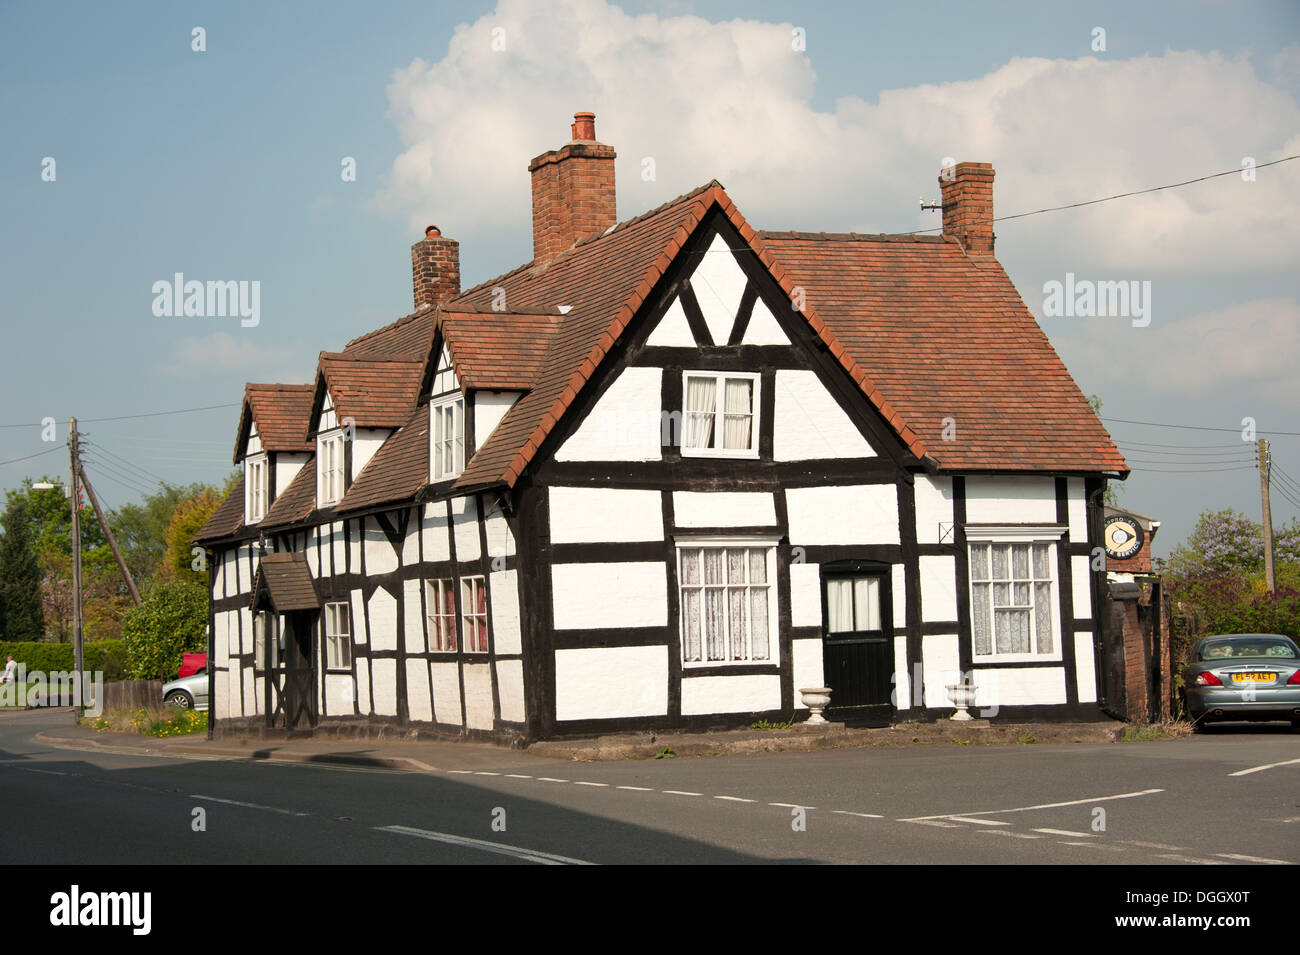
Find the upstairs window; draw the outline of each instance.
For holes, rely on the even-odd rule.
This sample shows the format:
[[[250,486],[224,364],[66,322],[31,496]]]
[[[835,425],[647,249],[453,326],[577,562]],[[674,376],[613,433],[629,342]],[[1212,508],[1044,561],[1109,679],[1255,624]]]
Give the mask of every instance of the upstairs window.
[[[249,523],[259,521],[265,517],[268,504],[268,488],[269,471],[266,459],[262,457],[249,459],[247,466],[249,494],[248,501],[248,519]]]
[[[431,474],[434,482],[450,479],[462,473],[464,469],[465,445],[465,401],[462,395],[457,394],[450,398],[435,401],[430,407],[431,429]]]
[[[684,374],[682,455],[687,456],[748,457],[757,456],[759,375],[755,374],[723,374],[688,372]]]
[[[326,437],[319,438],[318,444],[319,462],[318,466],[319,482],[319,502],[321,506],[336,504],[342,499],[344,491],[344,450],[343,435],[339,433]]]

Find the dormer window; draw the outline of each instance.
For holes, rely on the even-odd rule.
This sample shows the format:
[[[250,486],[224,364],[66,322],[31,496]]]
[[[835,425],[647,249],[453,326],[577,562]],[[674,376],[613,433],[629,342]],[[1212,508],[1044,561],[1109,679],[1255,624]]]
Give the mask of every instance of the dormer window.
[[[463,396],[456,395],[433,402],[430,407],[431,427],[432,478],[435,482],[456,477],[464,471],[465,421],[465,402]]]
[[[682,456],[725,457],[757,457],[759,374],[731,373],[685,372],[683,389],[683,429]]]
[[[248,501],[248,519],[250,523],[259,521],[265,517],[268,504],[268,489],[269,471],[265,456],[260,456],[255,458],[250,458],[247,465],[249,494]]]
[[[324,507],[340,503],[345,490],[345,470],[344,437],[338,426],[337,418],[330,396],[326,392],[319,420],[317,443],[318,506]]]

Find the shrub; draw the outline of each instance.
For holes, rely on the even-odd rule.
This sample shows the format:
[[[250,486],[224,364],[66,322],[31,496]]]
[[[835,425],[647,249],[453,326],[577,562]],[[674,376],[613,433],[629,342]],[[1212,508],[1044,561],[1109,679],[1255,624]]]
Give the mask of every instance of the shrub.
[[[71,672],[74,668],[74,647],[72,643],[62,644],[38,642],[0,642],[0,667],[7,655],[12,655],[17,662],[25,666],[27,672]],[[84,665],[89,672],[103,671],[105,683],[121,680],[126,670],[126,650],[123,640],[106,640],[83,643]]]
[[[137,679],[172,679],[179,669],[186,651],[206,650],[205,629],[208,617],[208,599],[205,587],[179,582],[161,582],[152,588],[142,604],[128,611],[123,627],[129,675]]]

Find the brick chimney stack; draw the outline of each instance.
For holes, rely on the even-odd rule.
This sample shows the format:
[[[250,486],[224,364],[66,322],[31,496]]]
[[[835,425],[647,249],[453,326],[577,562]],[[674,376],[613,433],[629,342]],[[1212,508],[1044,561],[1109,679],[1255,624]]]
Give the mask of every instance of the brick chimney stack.
[[[942,199],[943,235],[955,237],[970,254],[992,254],[994,249],[993,214],[993,189],[994,169],[990,163],[963,162],[942,171],[939,179]]]
[[[415,311],[424,307],[436,307],[460,295],[459,244],[456,240],[443,237],[437,226],[431,225],[426,228],[425,238],[413,245],[411,250]]]
[[[616,156],[614,148],[596,141],[594,112],[575,112],[572,128],[572,141],[557,150],[550,150],[534,158],[528,166],[532,179],[534,261],[544,262],[575,245],[581,239],[602,233],[616,222],[614,163]]]

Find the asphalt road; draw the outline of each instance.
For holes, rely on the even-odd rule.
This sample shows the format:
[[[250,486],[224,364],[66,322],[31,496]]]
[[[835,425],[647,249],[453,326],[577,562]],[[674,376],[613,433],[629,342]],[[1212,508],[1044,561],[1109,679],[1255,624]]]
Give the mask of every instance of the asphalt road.
[[[737,863],[760,862],[978,864],[1300,864],[1300,737],[1281,725],[1233,727],[1206,737],[1143,743],[849,749],[809,753],[592,763],[561,762],[510,751],[455,763],[455,748],[436,774],[239,760],[200,760],[74,752],[33,742],[36,732],[66,724],[66,715],[25,713],[0,716],[0,827],[7,857],[64,865],[92,863],[198,864],[463,863]]]

